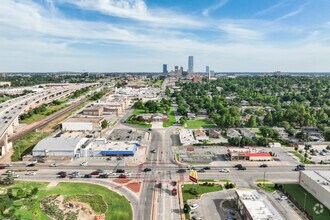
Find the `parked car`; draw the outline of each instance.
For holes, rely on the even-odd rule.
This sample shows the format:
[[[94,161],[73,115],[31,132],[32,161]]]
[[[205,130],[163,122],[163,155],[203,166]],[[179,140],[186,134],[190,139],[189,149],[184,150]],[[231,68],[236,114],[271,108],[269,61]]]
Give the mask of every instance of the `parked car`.
[[[198,204],[194,203],[196,204],[192,204],[190,207],[191,210],[194,210],[198,208],[199,207]]]
[[[202,168],[205,170],[210,170],[211,168],[207,166],[207,167]]]
[[[242,165],[241,164],[237,164],[233,167],[236,168],[242,167]]]
[[[49,167],[57,167],[59,166],[55,163],[53,163],[49,165],[51,166]]]
[[[87,166],[88,164],[88,162],[84,162],[80,163],[80,166]]]
[[[148,172],[151,171],[151,168],[146,168],[142,171],[144,172]]]
[[[279,200],[287,200],[287,197],[283,195],[282,194],[279,198]]]
[[[200,169],[196,172],[205,173],[206,172],[205,169]]]
[[[104,170],[100,169],[95,170],[100,173],[104,173]]]
[[[259,167],[265,168],[269,166],[266,164],[261,164]]]
[[[92,175],[90,174],[86,174],[82,177],[85,178],[92,178]]]
[[[26,166],[28,167],[33,167],[37,164],[33,163],[31,163]]]
[[[121,174],[117,177],[120,178],[126,178],[128,177],[124,174]]]
[[[61,171],[57,173],[57,175],[66,174],[68,173],[64,171]]]
[[[149,152],[153,153],[156,153],[156,150],[154,149]]]
[[[24,175],[27,175],[32,176],[36,175],[36,172],[29,172]]]
[[[231,172],[230,171],[228,168],[224,168],[220,170],[220,172],[227,173]]]

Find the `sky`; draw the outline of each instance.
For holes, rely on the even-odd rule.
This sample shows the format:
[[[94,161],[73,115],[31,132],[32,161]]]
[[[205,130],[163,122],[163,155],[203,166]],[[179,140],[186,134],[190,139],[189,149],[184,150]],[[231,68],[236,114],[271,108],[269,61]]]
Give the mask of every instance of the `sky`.
[[[205,71],[206,64],[215,72],[272,72],[276,71],[291,72],[330,72],[330,0],[324,0],[1,0],[0,9],[0,72],[84,71],[97,72],[162,72],[162,64],[168,64],[168,70],[173,69],[177,65],[187,69],[189,55],[194,56],[194,71]]]

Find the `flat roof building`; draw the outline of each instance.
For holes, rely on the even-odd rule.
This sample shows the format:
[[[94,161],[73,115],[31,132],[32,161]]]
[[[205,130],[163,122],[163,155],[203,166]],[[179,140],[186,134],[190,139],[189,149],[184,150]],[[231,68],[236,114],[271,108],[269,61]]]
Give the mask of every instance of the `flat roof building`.
[[[266,198],[261,197],[257,191],[253,189],[240,189],[235,191],[235,202],[243,219],[248,220],[284,220],[282,216],[279,213],[273,206]]]
[[[102,126],[101,128],[102,121],[105,119],[102,117],[72,117],[74,118],[69,118],[62,122],[61,125],[62,131],[96,131],[101,130]]]
[[[34,156],[51,157],[69,157],[73,158],[80,157],[80,148],[84,147],[84,145],[89,140],[86,138],[72,138],[52,137],[48,137],[38,142],[37,144],[32,151],[32,155]]]
[[[99,116],[101,116],[103,113],[103,107],[101,106],[90,106],[92,107],[85,108],[83,111],[83,115]]]
[[[330,173],[328,170],[324,170],[320,171],[301,171],[299,177],[299,184],[310,193],[324,205],[330,210]]]

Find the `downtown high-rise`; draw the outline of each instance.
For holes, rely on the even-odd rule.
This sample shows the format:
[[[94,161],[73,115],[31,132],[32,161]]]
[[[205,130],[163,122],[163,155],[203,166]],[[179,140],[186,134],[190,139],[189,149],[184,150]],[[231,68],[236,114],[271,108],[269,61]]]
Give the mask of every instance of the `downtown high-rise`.
[[[194,64],[193,60],[193,56],[189,56],[188,59],[188,74],[193,74],[193,62]]]

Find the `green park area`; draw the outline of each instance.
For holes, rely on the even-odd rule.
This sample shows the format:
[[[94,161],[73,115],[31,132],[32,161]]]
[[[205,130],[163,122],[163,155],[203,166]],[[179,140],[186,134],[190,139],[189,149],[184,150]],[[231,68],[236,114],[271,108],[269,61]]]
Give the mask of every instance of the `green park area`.
[[[21,157],[32,151],[33,147],[40,141],[49,135],[48,133],[44,132],[32,132],[18,140],[14,143],[13,149],[14,149],[13,153],[11,157],[12,161],[19,161],[23,158]]]
[[[0,186],[0,196],[1,200],[0,209],[0,216],[4,217],[4,219],[54,219],[59,220],[66,219],[75,220],[87,215],[94,216],[105,215],[105,219],[110,220],[132,219],[132,210],[128,200],[124,197],[102,186],[84,183],[59,183],[51,187],[47,187],[49,183],[41,182],[24,182],[22,181],[10,186]],[[80,207],[82,208],[74,209],[67,204],[84,204]]]
[[[206,128],[214,128],[217,126],[209,120],[207,119],[197,119],[195,120],[189,120],[186,122],[187,126],[187,128],[191,129]]]
[[[328,220],[330,215],[330,210],[323,205],[312,195],[302,187],[300,185],[296,184],[281,184],[281,185],[280,189],[286,194],[287,194],[289,199],[299,207],[302,209],[305,207],[306,212],[311,216],[311,219],[322,220]]]
[[[163,127],[169,127],[174,124],[176,123],[175,112],[174,114],[174,109],[175,108],[171,107],[168,113],[168,118],[170,119],[166,122],[163,122]]]

